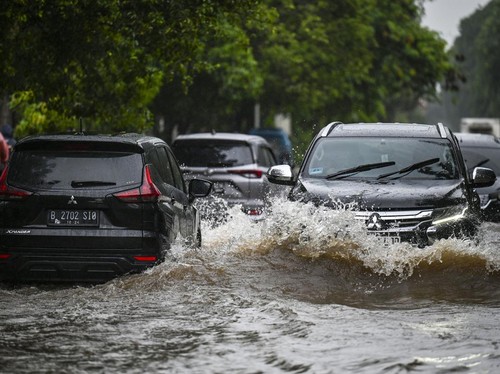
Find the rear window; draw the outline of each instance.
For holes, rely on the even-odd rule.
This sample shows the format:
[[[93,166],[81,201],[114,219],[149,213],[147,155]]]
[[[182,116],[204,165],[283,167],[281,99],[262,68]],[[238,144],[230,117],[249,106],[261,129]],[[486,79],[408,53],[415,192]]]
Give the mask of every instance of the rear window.
[[[173,148],[174,153],[180,164],[184,166],[199,167],[211,166],[214,167],[226,167],[246,165],[254,163],[250,146],[246,143],[242,142],[236,142],[218,141],[210,140],[209,142],[189,141],[178,141],[174,143]]]
[[[33,188],[46,190],[57,189],[96,188],[110,188],[136,185],[141,183],[142,175],[142,154],[126,152],[80,151],[58,151],[34,150],[14,151],[9,170],[8,182],[12,185],[29,189]]]

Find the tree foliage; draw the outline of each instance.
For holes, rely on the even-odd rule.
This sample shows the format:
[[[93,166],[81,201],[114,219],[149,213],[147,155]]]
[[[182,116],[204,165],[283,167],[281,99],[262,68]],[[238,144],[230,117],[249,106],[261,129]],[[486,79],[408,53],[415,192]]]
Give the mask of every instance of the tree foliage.
[[[413,107],[419,97],[435,95],[435,84],[452,71],[444,50],[444,41],[435,33],[420,26],[422,10],[419,0],[92,0],[10,0],[0,11],[1,32],[0,90],[12,95],[12,103],[24,116],[18,128],[19,134],[75,127],[78,117],[83,116],[93,131],[145,130],[154,118],[162,118],[168,130],[176,126],[183,132],[211,129],[245,131],[252,126],[254,104],[260,103],[265,124],[269,124],[276,113],[290,113],[298,130],[308,133],[314,123],[323,124],[329,120],[360,121],[394,119],[400,111]]]
[[[455,41],[450,51],[451,56],[462,79],[459,83],[457,92],[448,92],[443,95],[444,99],[445,112],[448,116],[451,123],[460,123],[461,117],[500,117],[500,58],[500,40],[498,36],[500,32],[500,0],[492,0],[483,8],[479,8],[470,16],[462,20],[460,24],[460,35]]]
[[[3,3],[0,13],[1,33],[0,90],[8,94],[18,93],[12,102],[22,111],[34,112],[38,108],[47,108],[36,126],[26,115],[17,130],[22,134],[36,131],[41,128],[60,128],[61,118],[66,118],[65,124],[81,116],[96,130],[112,131],[131,130],[142,130],[152,123],[149,113],[149,105],[159,91],[164,80],[176,76],[182,76],[185,82],[196,72],[206,68],[206,62],[199,57],[207,46],[206,35],[212,35],[220,25],[241,12],[249,12],[256,1],[216,0],[41,0],[33,2],[25,0],[14,0]]]
[[[270,124],[275,113],[290,113],[294,121],[294,129],[308,138],[314,124],[324,124],[332,120],[355,121],[371,121],[394,120],[404,111],[414,108],[421,97],[435,97],[437,83],[448,77],[454,78],[454,71],[445,50],[445,41],[434,32],[421,26],[422,7],[420,1],[362,0],[264,0],[261,6],[266,6],[277,15],[258,26],[242,23],[238,26],[245,30],[256,66],[251,70],[255,86],[249,91],[245,85],[235,87],[240,93],[227,94],[224,90],[232,66],[217,65],[222,69],[203,74],[194,80],[187,92],[177,96],[179,86],[174,82],[164,86],[163,93],[156,100],[155,111],[163,115],[170,126],[178,125],[182,132],[213,128],[246,131],[252,124],[254,103],[260,103],[264,124]],[[223,55],[205,56],[216,64]]]

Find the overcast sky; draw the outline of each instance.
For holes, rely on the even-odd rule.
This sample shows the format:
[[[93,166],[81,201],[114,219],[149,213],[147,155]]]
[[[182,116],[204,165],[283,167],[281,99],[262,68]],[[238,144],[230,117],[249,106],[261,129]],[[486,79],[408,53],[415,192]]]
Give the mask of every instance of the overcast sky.
[[[451,46],[454,40],[459,34],[459,26],[460,20],[472,14],[478,7],[483,6],[491,0],[431,0],[433,1],[426,0],[425,5],[425,10],[426,14],[422,24],[440,33],[441,37],[446,40],[449,46]]]

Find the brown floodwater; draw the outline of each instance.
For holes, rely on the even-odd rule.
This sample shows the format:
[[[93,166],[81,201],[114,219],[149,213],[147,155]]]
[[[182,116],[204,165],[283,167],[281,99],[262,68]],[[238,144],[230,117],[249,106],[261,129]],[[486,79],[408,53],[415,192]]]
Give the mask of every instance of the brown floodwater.
[[[500,373],[500,224],[482,224],[480,241],[446,240],[422,249],[403,244],[385,246],[366,233],[349,212],[336,212],[283,202],[265,221],[253,222],[235,210],[227,223],[214,228],[204,224],[204,245],[196,251],[176,244],[168,261],[142,274],[127,276],[100,285],[0,284],[0,373],[6,373],[386,373],[422,372],[427,373]]]

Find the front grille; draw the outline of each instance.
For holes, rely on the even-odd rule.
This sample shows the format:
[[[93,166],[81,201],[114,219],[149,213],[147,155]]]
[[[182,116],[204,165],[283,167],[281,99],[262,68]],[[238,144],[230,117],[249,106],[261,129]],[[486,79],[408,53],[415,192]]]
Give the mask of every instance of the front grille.
[[[426,229],[430,226],[433,210],[413,210],[411,211],[359,211],[355,213],[355,219],[363,221],[366,225],[369,233],[379,236],[397,236],[402,241],[420,245],[425,245],[428,240],[426,233]]]

